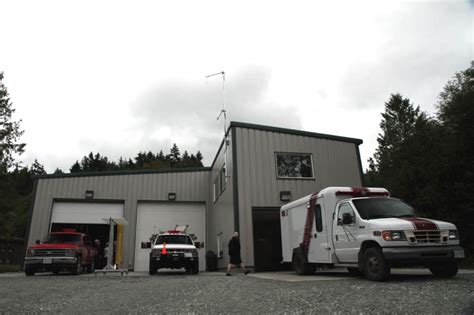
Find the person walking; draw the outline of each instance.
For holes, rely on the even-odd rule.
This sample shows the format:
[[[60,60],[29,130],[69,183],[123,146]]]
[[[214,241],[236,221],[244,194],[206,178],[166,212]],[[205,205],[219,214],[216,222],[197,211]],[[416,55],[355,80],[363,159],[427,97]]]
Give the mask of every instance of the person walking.
[[[233,236],[229,242],[228,248],[228,252],[230,257],[230,263],[228,264],[227,271],[227,276],[232,276],[231,271],[232,267],[240,266],[244,272],[246,276],[250,271],[246,269],[241,259],[241,255],[240,252],[241,248],[239,239],[238,234],[238,232],[234,232]]]

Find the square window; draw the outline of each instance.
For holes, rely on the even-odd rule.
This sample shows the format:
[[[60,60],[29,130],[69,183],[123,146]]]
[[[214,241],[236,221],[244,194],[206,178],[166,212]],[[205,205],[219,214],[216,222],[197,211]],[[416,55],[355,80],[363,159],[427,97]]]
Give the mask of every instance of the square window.
[[[310,179],[314,178],[313,165],[312,154],[308,153],[275,153],[276,167],[277,174],[277,178],[301,178]]]

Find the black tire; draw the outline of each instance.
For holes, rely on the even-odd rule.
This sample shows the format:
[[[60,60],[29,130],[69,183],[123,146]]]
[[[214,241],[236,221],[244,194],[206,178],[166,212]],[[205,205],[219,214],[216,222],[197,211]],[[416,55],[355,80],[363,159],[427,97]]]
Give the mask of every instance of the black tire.
[[[199,272],[199,264],[200,263],[196,262],[192,265],[191,269],[191,273],[194,274],[198,274]]]
[[[74,275],[79,275],[82,271],[82,261],[81,256],[78,256],[76,262],[73,267],[72,266],[71,273]]]
[[[35,274],[36,270],[35,268],[27,266],[25,266],[25,270],[24,271],[26,276],[33,276]]]
[[[95,266],[94,257],[93,259],[92,257],[91,262],[87,267],[87,271],[88,273],[92,273],[95,272]]]
[[[347,268],[347,269],[350,275],[356,277],[361,276],[361,272],[360,272],[359,268],[354,267],[351,267]]]
[[[362,259],[363,271],[366,278],[372,281],[384,281],[388,279],[390,275],[390,265],[385,259],[380,248],[373,247],[371,248],[367,248],[362,255]]]
[[[158,269],[156,265],[152,262],[152,258],[150,256],[149,269],[149,275],[155,275],[157,273],[157,269]]]
[[[316,266],[315,264],[307,263],[307,259],[304,256],[302,249],[296,249],[294,252],[293,257],[292,264],[295,271],[298,275],[307,275],[314,274],[316,270]]]
[[[458,270],[458,266],[456,261],[454,260],[447,263],[429,266],[429,268],[433,275],[440,278],[448,278],[453,277],[457,274]]]

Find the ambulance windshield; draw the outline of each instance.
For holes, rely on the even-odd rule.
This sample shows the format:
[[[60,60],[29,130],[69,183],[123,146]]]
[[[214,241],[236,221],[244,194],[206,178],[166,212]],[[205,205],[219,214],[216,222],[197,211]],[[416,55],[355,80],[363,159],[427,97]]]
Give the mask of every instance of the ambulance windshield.
[[[401,201],[396,199],[384,198],[363,198],[361,199],[352,199],[353,203],[357,209],[361,217],[368,220],[373,219],[383,218],[402,217],[414,217],[415,215],[413,208]]]

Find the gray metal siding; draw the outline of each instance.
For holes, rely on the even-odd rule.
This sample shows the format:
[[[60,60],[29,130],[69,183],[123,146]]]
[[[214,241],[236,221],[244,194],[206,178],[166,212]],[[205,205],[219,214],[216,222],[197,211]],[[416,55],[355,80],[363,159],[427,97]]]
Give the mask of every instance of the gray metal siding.
[[[227,161],[225,161],[225,145],[222,146],[217,154],[210,173],[208,196],[209,203],[206,223],[208,234],[208,244],[207,248],[217,253],[217,234],[221,235],[222,244],[224,252],[224,256],[220,259],[218,261],[219,268],[225,268],[229,261],[227,245],[234,231],[234,226],[233,185],[234,179],[232,175],[233,174],[232,147],[231,139],[233,138],[230,131],[227,137],[229,143],[227,146]],[[214,180],[218,177],[224,163],[226,163],[227,182],[225,190],[219,197],[215,203],[213,200],[213,188]]]
[[[167,201],[168,192],[176,192],[178,201],[206,202],[208,197],[209,177],[209,171],[200,171],[198,172],[158,173],[150,174],[131,174],[108,176],[69,177],[63,178],[48,178],[38,179],[35,205],[33,211],[28,243],[32,243],[37,239],[41,239],[48,232],[54,199],[76,199],[85,201],[85,190],[94,190],[94,200],[124,201],[124,218],[130,223],[124,230],[124,260],[125,264],[133,263],[136,222],[137,201],[151,200],[156,201]]]
[[[358,145],[354,143],[328,139],[323,139],[301,135],[288,134],[263,130],[236,127],[232,130],[236,132],[238,150],[237,154],[239,205],[239,213],[242,249],[242,254],[244,262],[250,265],[254,265],[253,254],[252,207],[281,207],[279,196],[280,191],[291,191],[293,200],[309,194],[328,186],[361,186],[360,167],[357,153]],[[275,152],[311,153],[313,157],[313,165],[314,179],[277,179],[275,160]]]

